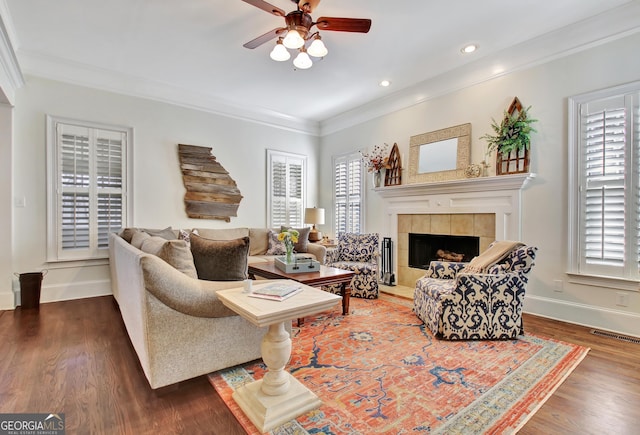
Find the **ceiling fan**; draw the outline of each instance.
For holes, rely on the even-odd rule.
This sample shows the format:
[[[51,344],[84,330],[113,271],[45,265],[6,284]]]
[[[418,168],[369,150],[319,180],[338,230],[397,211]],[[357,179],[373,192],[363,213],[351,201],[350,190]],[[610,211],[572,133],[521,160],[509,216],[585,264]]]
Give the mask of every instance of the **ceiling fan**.
[[[366,33],[371,29],[371,19],[328,17],[319,17],[315,23],[310,15],[315,9],[321,0],[290,0],[297,5],[296,10],[287,13],[283,10],[263,0],[241,0],[274,15],[285,18],[285,27],[278,27],[244,44],[246,48],[253,49],[277,37],[277,44],[269,56],[275,61],[287,61],[291,55],[287,49],[300,50],[294,61],[296,68],[305,69],[309,68],[313,63],[309,56],[323,58],[328,52],[320,37],[319,30]],[[311,32],[313,26],[317,27],[317,31]]]

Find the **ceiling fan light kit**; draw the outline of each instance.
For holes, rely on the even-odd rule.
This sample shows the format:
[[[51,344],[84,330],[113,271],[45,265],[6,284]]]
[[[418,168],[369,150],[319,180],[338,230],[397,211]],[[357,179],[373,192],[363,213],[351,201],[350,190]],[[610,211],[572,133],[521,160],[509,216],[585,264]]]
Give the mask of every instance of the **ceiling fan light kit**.
[[[271,60],[282,62],[290,59],[291,55],[287,49],[300,51],[293,62],[294,66],[299,69],[308,69],[314,64],[310,57],[322,58],[328,54],[328,50],[324,44],[318,31],[312,33],[311,28],[316,25],[319,30],[365,33],[369,31],[371,24],[371,19],[338,18],[332,17],[321,17],[315,23],[310,14],[318,4],[320,0],[290,0],[297,4],[297,10],[285,14],[283,10],[272,5],[263,0],[241,0],[274,15],[285,18],[286,27],[276,28],[244,44],[246,48],[253,49],[277,37],[276,45],[270,53]]]

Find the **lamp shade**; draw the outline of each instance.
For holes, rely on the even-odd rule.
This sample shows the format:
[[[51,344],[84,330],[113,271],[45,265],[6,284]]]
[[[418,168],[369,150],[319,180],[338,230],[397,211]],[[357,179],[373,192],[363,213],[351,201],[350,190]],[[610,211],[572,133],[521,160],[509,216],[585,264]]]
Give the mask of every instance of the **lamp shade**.
[[[304,223],[316,225],[321,225],[325,223],[325,210],[322,208],[305,208],[305,214]]]

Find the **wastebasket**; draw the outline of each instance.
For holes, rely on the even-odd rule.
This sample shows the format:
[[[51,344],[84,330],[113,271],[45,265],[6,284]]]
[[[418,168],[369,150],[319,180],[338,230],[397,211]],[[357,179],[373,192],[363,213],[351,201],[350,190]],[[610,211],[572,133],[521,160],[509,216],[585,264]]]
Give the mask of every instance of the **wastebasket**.
[[[42,272],[35,272],[16,274],[19,277],[21,302],[20,305],[23,309],[39,309],[39,305],[42,281],[47,272],[46,270]]]

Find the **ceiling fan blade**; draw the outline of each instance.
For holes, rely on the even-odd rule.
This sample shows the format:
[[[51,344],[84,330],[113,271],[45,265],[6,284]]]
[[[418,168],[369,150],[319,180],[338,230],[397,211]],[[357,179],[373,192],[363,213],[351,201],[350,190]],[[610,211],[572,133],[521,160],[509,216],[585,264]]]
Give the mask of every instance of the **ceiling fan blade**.
[[[247,3],[265,11],[274,15],[283,17],[286,15],[285,11],[263,0],[241,0]]]
[[[333,17],[319,17],[316,23],[319,30],[337,31],[366,33],[370,30],[371,24],[371,20],[369,19],[341,18]]]
[[[282,32],[287,28],[276,28],[242,45],[245,47],[251,49],[257,48],[259,46],[275,38]]]

